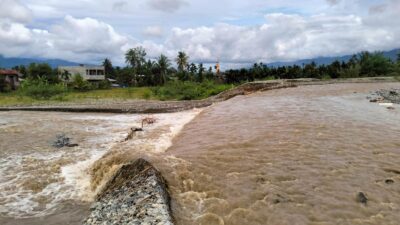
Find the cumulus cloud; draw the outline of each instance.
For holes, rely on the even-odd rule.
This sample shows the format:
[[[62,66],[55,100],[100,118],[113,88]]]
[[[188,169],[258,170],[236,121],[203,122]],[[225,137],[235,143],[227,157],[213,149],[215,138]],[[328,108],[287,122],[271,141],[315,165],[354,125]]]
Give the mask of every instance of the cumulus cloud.
[[[152,37],[156,37],[159,38],[163,36],[163,31],[162,27],[158,26],[149,26],[148,28],[147,26],[143,32],[144,35]]]
[[[32,17],[32,13],[30,9],[28,9],[25,5],[21,4],[18,0],[0,0],[0,19],[5,20],[10,20],[16,22],[28,22],[30,21]]]
[[[47,24],[38,26],[32,22],[32,14],[30,9],[19,2],[14,0],[0,0],[0,5],[7,1],[9,11],[16,10],[20,12],[19,16],[13,16],[0,8],[0,54],[8,56],[22,56],[27,57],[34,56],[65,59],[80,62],[97,62],[106,57],[111,58],[115,64],[123,64],[124,52],[129,48],[141,45],[146,49],[150,58],[154,58],[163,53],[171,58],[176,56],[178,51],[186,51],[190,56],[191,60],[198,62],[214,62],[218,59],[225,63],[230,65],[260,61],[266,62],[281,61],[286,61],[323,56],[332,56],[350,54],[364,50],[387,50],[400,47],[400,28],[396,19],[400,10],[400,0],[387,0],[378,5],[376,3],[362,4],[358,1],[342,1],[312,0],[314,3],[318,1],[324,3],[325,8],[330,4],[337,4],[328,11],[308,14],[284,13],[269,13],[264,16],[260,15],[256,23],[235,23],[236,20],[225,23],[207,23],[207,25],[189,23],[179,26],[172,22],[172,27],[167,27],[164,22],[169,17],[173,21],[182,19],[174,14],[160,14],[156,12],[144,19],[129,20],[131,14],[122,14],[114,12],[119,6],[128,11],[124,1],[98,0],[109,9],[103,9],[107,16],[102,18],[100,12],[91,17],[83,17],[72,15],[58,17]],[[172,12],[172,8],[177,9],[187,3],[177,0],[147,0],[144,4],[156,3],[163,7],[163,11]],[[119,24],[128,21],[131,26],[122,34]],[[59,6],[49,4],[48,10],[60,10]],[[346,6],[351,7],[351,13],[341,10]],[[34,12],[38,12],[38,5],[28,5],[36,8]],[[114,10],[110,7],[114,2],[117,6]],[[136,3],[129,7],[140,7]],[[85,2],[95,3],[91,0],[85,0]],[[143,39],[134,39],[142,35]],[[128,33],[136,28],[136,32]],[[187,6],[190,8],[194,2]]]
[[[212,61],[219,58],[223,61],[230,62],[246,62],[261,61],[268,62],[286,60],[292,60],[322,56],[349,54],[364,50],[387,50],[399,46],[400,28],[395,29],[391,26],[385,24],[385,20],[375,24],[369,23],[372,19],[353,15],[345,16],[335,16],[319,15],[308,17],[297,15],[277,14],[266,14],[267,23],[257,26],[236,26],[223,23],[213,27],[202,27],[191,29],[174,28],[171,35],[165,44],[168,48],[184,50],[196,60]]]
[[[61,58],[76,61],[95,61],[107,57],[120,56],[123,47],[129,42],[129,37],[117,33],[109,24],[90,18],[78,19],[68,15],[64,19],[61,23],[53,26],[48,30],[32,29],[27,28],[24,24],[12,23],[0,26],[0,52],[9,56],[21,55],[30,56],[36,56],[54,58]]]
[[[148,5],[153,9],[165,12],[170,12],[170,13],[178,10],[182,7],[189,4],[184,0],[148,0]]]

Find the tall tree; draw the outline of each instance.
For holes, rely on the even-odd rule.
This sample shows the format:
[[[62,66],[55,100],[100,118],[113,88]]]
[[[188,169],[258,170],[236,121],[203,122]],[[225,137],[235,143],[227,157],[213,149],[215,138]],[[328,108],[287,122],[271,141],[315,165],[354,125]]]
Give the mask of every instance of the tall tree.
[[[194,75],[195,74],[197,73],[197,68],[196,64],[192,63],[191,63],[189,67],[189,69],[190,73]]]
[[[189,56],[187,56],[185,52],[181,51],[177,53],[179,54],[178,55],[176,59],[175,60],[178,66],[178,70],[181,72],[185,71],[185,68],[188,66]]]
[[[160,85],[165,84],[167,76],[168,70],[168,69],[171,65],[170,61],[165,55],[161,54],[159,58],[158,56],[157,63],[159,70],[160,75],[157,83],[158,84]]]
[[[140,73],[142,71],[140,71],[143,65],[146,61],[145,62],[145,57],[147,54],[144,48],[140,46],[132,49],[130,49],[126,52],[125,57],[126,63],[136,70],[136,72]]]
[[[198,74],[197,79],[200,83],[201,82],[204,80],[204,75],[205,69],[203,65],[203,63],[200,63],[198,67]]]
[[[106,77],[111,78],[115,78],[115,75],[113,66],[111,60],[110,61],[107,57],[106,60],[105,58],[102,64],[104,66],[105,72]]]

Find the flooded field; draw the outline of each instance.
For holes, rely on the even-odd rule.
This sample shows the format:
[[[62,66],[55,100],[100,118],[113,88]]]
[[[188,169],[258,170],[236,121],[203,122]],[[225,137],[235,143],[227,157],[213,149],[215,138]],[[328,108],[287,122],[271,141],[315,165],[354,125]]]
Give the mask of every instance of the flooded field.
[[[142,133],[134,135],[131,140],[124,141],[131,127],[139,126],[143,115],[118,115],[23,112],[0,112],[0,224],[79,224],[86,215],[91,199],[104,181],[122,164],[143,156],[155,165],[168,181],[172,197],[172,209],[178,225],[205,224],[269,224],[273,225],[340,224],[398,224],[400,207],[400,107],[391,110],[365,99],[369,92],[385,88],[400,87],[399,83],[385,84],[337,84],[318,86],[305,86],[271,91],[238,97],[204,109],[179,113],[153,115],[158,120]],[[65,134],[78,143],[78,147],[57,149],[51,146],[57,134]],[[368,199],[366,204],[358,202],[357,196],[361,191]]]

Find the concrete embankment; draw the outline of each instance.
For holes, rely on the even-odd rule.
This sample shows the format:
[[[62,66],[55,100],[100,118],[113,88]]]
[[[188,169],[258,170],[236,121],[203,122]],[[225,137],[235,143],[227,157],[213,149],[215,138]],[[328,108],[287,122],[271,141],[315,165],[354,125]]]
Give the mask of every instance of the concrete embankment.
[[[156,225],[160,224],[167,225],[171,225],[174,223],[170,207],[170,197],[167,189],[167,185],[164,179],[158,170],[153,167],[150,163],[143,159],[139,159],[131,163],[123,165],[111,179],[107,183],[97,197],[95,202],[92,205],[90,214],[83,224],[86,225],[109,224],[137,224]]]
[[[250,82],[236,87],[204,100],[182,101],[154,101],[134,100],[121,102],[110,100],[101,101],[90,104],[75,104],[57,105],[35,106],[24,106],[0,107],[0,111],[10,111],[14,110],[25,111],[47,111],[70,112],[83,112],[106,113],[166,113],[182,111],[197,108],[207,107],[214,103],[227,100],[236,96],[249,94],[254,92],[271,90],[276,89],[294,87],[306,85],[322,85],[340,83],[372,83],[393,82],[397,82],[399,81],[392,77],[370,77],[368,78],[361,78],[339,79],[330,80],[308,79],[279,80]]]

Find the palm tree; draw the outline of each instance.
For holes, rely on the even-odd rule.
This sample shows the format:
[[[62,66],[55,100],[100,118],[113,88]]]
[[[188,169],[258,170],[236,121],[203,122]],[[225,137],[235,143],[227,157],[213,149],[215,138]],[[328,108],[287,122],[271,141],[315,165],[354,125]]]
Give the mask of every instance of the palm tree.
[[[147,54],[144,48],[140,46],[133,49],[129,49],[126,53],[125,55],[126,63],[130,65],[133,68],[137,70],[141,70],[140,69],[145,62],[145,57]]]
[[[183,72],[187,66],[188,65],[189,57],[190,56],[187,56],[185,52],[180,51],[179,53],[178,51],[178,55],[176,59],[175,60],[178,66],[178,70],[181,72]]]
[[[161,54],[159,58],[157,59],[157,63],[160,71],[160,75],[159,84],[164,84],[166,82],[166,78],[168,70],[168,69],[171,65],[170,61],[165,55]]]

